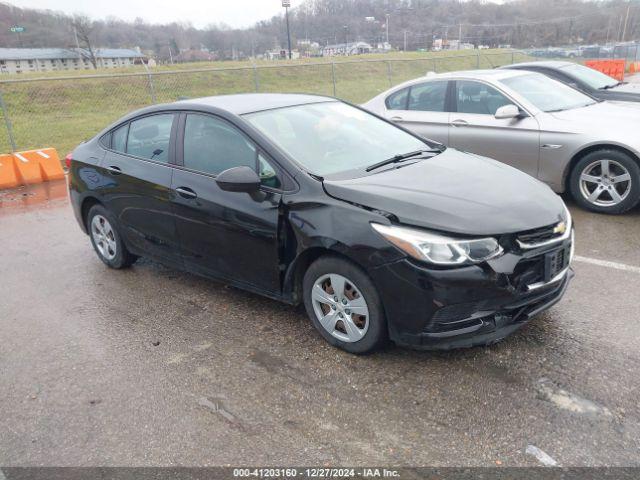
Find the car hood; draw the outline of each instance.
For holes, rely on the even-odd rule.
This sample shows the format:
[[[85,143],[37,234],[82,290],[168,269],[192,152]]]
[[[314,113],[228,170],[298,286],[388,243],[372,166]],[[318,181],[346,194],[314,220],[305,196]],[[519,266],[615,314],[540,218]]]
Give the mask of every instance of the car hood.
[[[545,184],[511,167],[493,160],[448,148],[443,154],[398,168],[391,168],[368,176],[346,180],[324,180],[324,187],[328,194],[339,199],[395,215],[401,223],[447,232],[468,235],[492,235],[529,230],[553,224],[563,220],[564,205],[561,199]]]
[[[640,83],[625,83],[621,85],[620,85],[609,90],[607,91],[615,92],[619,92],[634,93],[638,95],[640,95]]]
[[[596,96],[607,101],[622,102],[640,102],[640,85],[626,84],[615,88],[604,90],[599,90]]]
[[[640,126],[640,103],[632,103],[603,101],[590,106],[557,112],[548,112],[554,119],[562,121],[566,126],[567,130],[582,133],[592,133],[598,136],[613,140],[620,138],[627,139],[636,139],[638,130]]]

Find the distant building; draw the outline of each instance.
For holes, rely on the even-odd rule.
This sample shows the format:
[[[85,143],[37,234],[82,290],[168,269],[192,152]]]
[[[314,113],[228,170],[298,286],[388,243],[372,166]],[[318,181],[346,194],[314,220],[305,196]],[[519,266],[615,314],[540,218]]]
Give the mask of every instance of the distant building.
[[[332,45],[328,45],[322,49],[322,56],[326,57],[331,56],[347,56],[364,54],[371,53],[373,48],[371,45],[365,42],[355,42],[351,43],[347,43]]]
[[[288,59],[288,50],[282,49],[278,50],[272,50],[266,52],[264,58],[268,60],[284,60]],[[300,59],[300,52],[297,50],[292,50],[292,54],[291,56],[293,60]]]
[[[475,48],[474,44],[470,43],[461,42],[457,39],[448,40],[440,38],[436,38],[433,42],[433,51],[450,50],[462,50],[473,49]]]
[[[28,72],[43,72],[65,70],[81,70],[93,68],[87,51],[83,49],[41,48],[0,48],[0,73],[18,74]],[[94,50],[98,68],[117,68],[128,67],[141,62],[144,56],[136,50],[128,49],[101,49]]]

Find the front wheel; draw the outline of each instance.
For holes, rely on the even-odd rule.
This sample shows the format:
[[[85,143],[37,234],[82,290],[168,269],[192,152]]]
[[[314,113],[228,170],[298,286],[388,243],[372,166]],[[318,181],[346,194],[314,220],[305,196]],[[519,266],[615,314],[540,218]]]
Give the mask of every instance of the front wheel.
[[[388,336],[386,321],[380,298],[374,285],[365,272],[353,263],[338,257],[326,256],[318,259],[308,268],[303,280],[303,291],[305,308],[315,327],[327,342],[350,353],[361,354],[369,353],[383,346],[387,341]]]
[[[578,204],[589,210],[601,213],[620,214],[636,206],[640,199],[640,168],[637,162],[626,153],[615,150],[599,150],[585,155],[573,168],[570,179],[570,187],[572,195]]]

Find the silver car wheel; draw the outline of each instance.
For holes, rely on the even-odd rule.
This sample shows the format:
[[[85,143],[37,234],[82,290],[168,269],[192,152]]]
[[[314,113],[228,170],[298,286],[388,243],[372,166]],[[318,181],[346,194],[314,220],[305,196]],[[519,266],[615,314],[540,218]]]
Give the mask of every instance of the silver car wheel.
[[[369,312],[367,304],[363,296],[353,282],[339,274],[326,274],[316,280],[311,293],[313,309],[317,319],[324,329],[334,337],[344,342],[352,343],[361,340],[367,332],[369,325]]]
[[[95,215],[92,220],[91,225],[91,234],[97,249],[104,258],[108,260],[113,260],[117,254],[117,245],[113,229],[108,220],[103,215]]]
[[[615,206],[624,201],[631,191],[631,176],[629,172],[623,165],[616,161],[607,159],[602,159],[589,164],[582,172],[580,176],[580,192],[587,201],[594,205],[605,207]]]

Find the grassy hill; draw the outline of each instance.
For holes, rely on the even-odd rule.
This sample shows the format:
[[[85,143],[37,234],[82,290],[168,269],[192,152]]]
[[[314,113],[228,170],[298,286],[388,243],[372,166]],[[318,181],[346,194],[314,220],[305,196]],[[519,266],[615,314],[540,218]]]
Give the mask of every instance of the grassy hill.
[[[307,59],[295,61],[269,62],[252,63],[248,62],[218,62],[162,66],[152,69],[153,95],[157,103],[172,102],[182,98],[194,98],[213,95],[254,92],[291,92],[333,95],[335,74],[335,96],[358,104],[365,101],[395,84],[424,75],[429,71],[442,72],[478,68],[489,68],[525,59],[522,53],[502,50],[476,51],[413,53],[335,58],[335,65],[327,64],[327,59]],[[92,71],[55,72],[25,75],[3,76],[0,80],[0,87],[13,127],[18,150],[53,146],[63,156],[83,140],[89,138],[106,126],[128,112],[152,104],[152,96],[148,78],[142,66],[119,71],[108,70]],[[6,130],[0,136],[0,151],[11,151]]]

